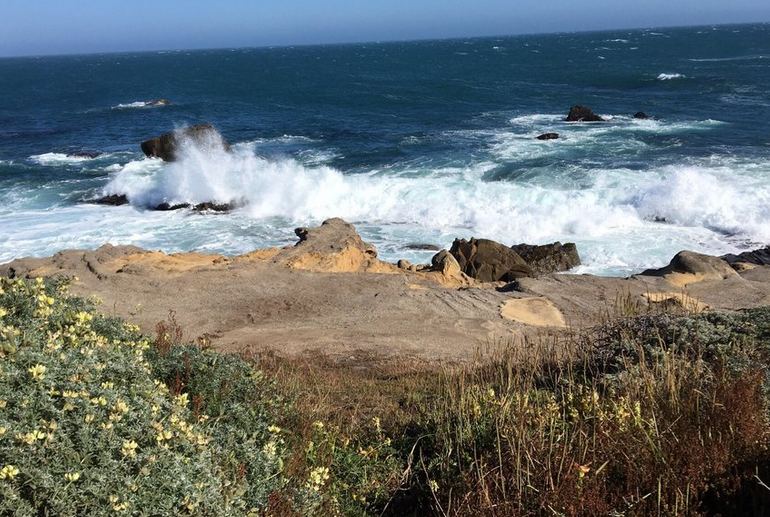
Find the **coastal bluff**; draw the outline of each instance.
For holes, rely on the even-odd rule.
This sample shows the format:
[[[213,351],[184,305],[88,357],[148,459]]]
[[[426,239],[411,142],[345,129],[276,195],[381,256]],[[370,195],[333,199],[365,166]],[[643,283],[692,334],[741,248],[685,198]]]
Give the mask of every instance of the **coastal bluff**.
[[[95,250],[66,250],[46,258],[22,258],[0,266],[0,275],[11,277],[70,277],[74,294],[99,297],[103,313],[124,317],[149,333],[173,311],[188,340],[204,337],[220,350],[269,350],[291,355],[319,350],[331,356],[350,357],[365,354],[421,357],[427,359],[463,360],[472,358],[478,346],[595,325],[615,309],[620,300],[643,309],[658,304],[675,304],[687,310],[737,310],[770,304],[770,267],[761,261],[767,250],[721,258],[683,251],[667,267],[624,278],[549,272],[552,267],[566,269],[579,259],[573,244],[532,247],[513,246],[509,253],[481,240],[457,241],[454,248],[467,254],[474,242],[470,268],[448,250],[439,251],[431,264],[403,267],[380,260],[375,247],[363,240],[352,225],[340,219],[330,219],[317,227],[296,229],[297,244],[256,250],[236,257],[193,252],[169,254],[130,246],[105,245]],[[506,257],[491,269],[479,263],[482,249],[495,249],[494,257]],[[480,280],[467,273],[473,271],[494,271]],[[513,268],[516,274],[500,273],[500,263]],[[513,248],[538,263],[527,263]],[[547,252],[562,253],[545,259]]]

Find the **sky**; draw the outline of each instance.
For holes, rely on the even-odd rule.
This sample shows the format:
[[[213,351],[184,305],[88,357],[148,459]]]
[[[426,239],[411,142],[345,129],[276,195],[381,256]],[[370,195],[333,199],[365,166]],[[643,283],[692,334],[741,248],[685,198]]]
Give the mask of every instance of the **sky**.
[[[47,0],[1,0],[0,5],[0,56],[40,55],[128,51],[311,44],[444,38],[613,29],[770,21],[770,0],[407,0]]]

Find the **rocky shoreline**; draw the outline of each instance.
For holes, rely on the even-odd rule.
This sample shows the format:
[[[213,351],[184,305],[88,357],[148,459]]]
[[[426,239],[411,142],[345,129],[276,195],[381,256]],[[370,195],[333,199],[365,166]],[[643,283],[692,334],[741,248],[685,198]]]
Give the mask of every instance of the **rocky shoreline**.
[[[668,266],[622,279],[563,273],[579,263],[578,251],[571,243],[540,246],[518,245],[511,247],[484,239],[456,240],[450,248],[437,252],[430,264],[387,263],[378,258],[376,249],[361,238],[353,226],[340,219],[329,219],[317,228],[297,228],[298,241],[295,246],[261,249],[235,257],[196,253],[167,254],[135,247],[105,245],[96,250],[67,250],[46,258],[22,258],[0,266],[0,275],[12,277],[65,276],[73,279],[73,292],[102,299],[104,311],[136,322],[148,333],[173,310],[188,339],[204,337],[223,350],[268,349],[291,355],[318,349],[328,355],[348,357],[362,352],[394,356],[410,355],[431,359],[470,359],[479,347],[504,340],[516,340],[595,325],[619,309],[645,310],[663,305],[689,311],[736,310],[770,304],[770,252],[767,248],[741,254],[715,257],[684,251],[676,255]]]

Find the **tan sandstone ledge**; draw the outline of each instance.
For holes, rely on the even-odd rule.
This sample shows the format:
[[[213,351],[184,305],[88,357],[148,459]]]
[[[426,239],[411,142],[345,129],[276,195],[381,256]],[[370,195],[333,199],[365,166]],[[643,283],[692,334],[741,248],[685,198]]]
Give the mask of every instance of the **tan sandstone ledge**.
[[[23,258],[0,266],[0,275],[26,277],[63,275],[77,278],[71,289],[77,294],[94,295],[103,301],[102,312],[128,318],[150,333],[173,310],[188,339],[205,336],[221,350],[268,349],[291,355],[319,349],[328,355],[349,357],[362,354],[419,356],[428,359],[469,359],[480,346],[544,334],[557,334],[569,327],[583,327],[598,323],[621,304],[644,306],[669,302],[693,310],[733,310],[770,304],[770,266],[731,266],[722,259],[686,252],[678,254],[668,267],[623,279],[569,274],[554,274],[518,279],[513,286],[501,282],[481,283],[465,275],[447,252],[439,252],[432,265],[408,271],[378,259],[376,249],[363,241],[352,226],[341,219],[330,219],[317,228],[296,230],[300,240],[295,246],[257,250],[237,257],[196,253],[167,254],[128,246],[105,245],[94,251],[73,250],[60,252],[49,258]]]

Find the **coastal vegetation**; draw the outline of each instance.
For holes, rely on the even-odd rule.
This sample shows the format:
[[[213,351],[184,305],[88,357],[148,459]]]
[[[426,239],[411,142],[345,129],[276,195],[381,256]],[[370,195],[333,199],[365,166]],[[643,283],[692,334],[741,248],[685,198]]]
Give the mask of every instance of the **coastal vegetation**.
[[[770,506],[769,414],[770,310],[765,308],[728,313],[695,313],[676,305],[643,309],[622,301],[602,326],[558,338],[492,344],[469,363],[444,363],[404,357],[393,359],[363,355],[348,359],[305,356],[287,358],[268,353],[219,354],[204,340],[188,343],[173,314],[148,337],[128,322],[101,315],[96,301],[69,295],[65,280],[1,279],[0,284],[0,514],[17,515],[337,515],[468,515],[523,515],[760,514]]]

